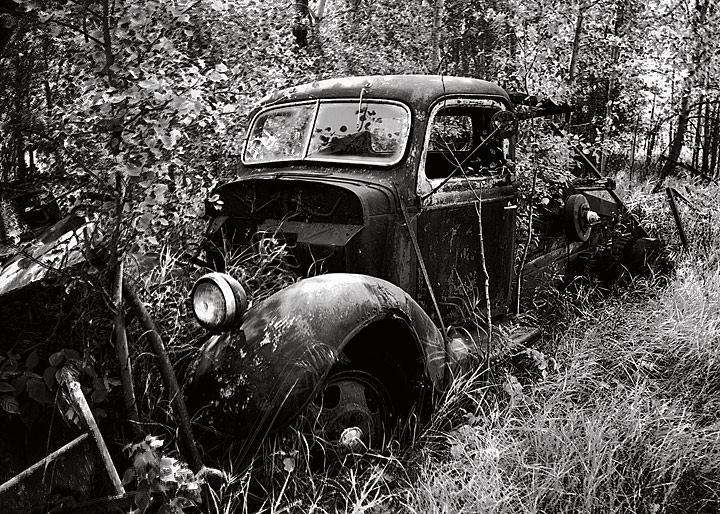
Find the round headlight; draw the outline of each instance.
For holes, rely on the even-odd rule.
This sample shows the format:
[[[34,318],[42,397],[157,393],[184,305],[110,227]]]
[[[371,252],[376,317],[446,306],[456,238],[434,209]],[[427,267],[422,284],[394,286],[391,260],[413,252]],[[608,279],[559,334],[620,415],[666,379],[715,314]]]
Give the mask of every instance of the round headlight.
[[[239,282],[227,274],[214,272],[204,275],[194,285],[191,296],[194,315],[205,328],[212,330],[227,330],[239,324],[247,307],[247,295]]]

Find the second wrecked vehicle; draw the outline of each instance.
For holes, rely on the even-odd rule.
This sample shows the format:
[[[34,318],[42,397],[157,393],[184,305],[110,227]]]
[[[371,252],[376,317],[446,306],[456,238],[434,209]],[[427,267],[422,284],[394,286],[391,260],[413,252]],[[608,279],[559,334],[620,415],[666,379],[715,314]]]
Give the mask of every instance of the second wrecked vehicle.
[[[263,100],[253,113],[237,180],[219,186],[207,203],[207,260],[217,270],[224,270],[226,256],[240,250],[262,251],[269,243],[286,242],[296,271],[305,278],[245,310],[248,304],[241,286],[227,274],[214,272],[197,281],[192,300],[198,320],[209,330],[197,369],[193,397],[200,418],[220,431],[238,434],[251,443],[310,411],[320,437],[352,448],[379,444],[390,423],[447,386],[458,367],[477,365],[492,351],[482,330],[468,325],[467,307],[485,313],[485,272],[492,320],[501,321],[514,311],[518,289],[530,292],[543,275],[569,276],[613,244],[613,239],[623,239],[623,249],[613,251],[616,257],[635,255],[643,248],[643,235],[633,228],[618,237],[616,226],[625,210],[605,179],[580,179],[564,191],[561,209],[540,227],[539,244],[527,257],[517,288],[516,259],[517,190],[513,166],[518,119],[509,95],[497,85],[477,79],[435,76],[370,76],[316,82],[281,91]],[[533,337],[532,330],[510,334],[515,343]]]

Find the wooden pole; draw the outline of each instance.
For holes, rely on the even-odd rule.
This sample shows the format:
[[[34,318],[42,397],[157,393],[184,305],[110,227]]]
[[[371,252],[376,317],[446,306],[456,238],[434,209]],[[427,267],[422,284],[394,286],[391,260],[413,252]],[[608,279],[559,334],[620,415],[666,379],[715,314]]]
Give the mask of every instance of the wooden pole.
[[[674,190],[670,187],[666,187],[666,193],[669,199],[671,209],[678,231],[683,248],[687,251],[689,246],[680,215],[677,206],[674,194],[673,195]]]
[[[116,274],[113,289],[113,299],[115,310],[114,322],[115,326],[115,345],[120,367],[120,372],[126,410],[132,427],[133,434],[137,436],[141,435],[139,427],[139,417],[134,389],[131,363],[127,339],[125,320],[123,309],[123,305],[122,286],[124,273],[123,268],[123,262],[119,261],[115,270]]]
[[[67,388],[72,404],[78,410],[78,414],[83,420],[98,450],[103,465],[111,482],[113,494],[118,495],[124,494],[125,491],[120,479],[90,408],[78,382],[70,369],[67,366],[62,368],[60,375],[60,384]]]
[[[89,437],[89,433],[84,433],[57,450],[53,452],[4,483],[0,485],[0,495],[20,484],[21,484],[24,479],[30,476],[37,471],[49,465],[59,457],[84,441]]]

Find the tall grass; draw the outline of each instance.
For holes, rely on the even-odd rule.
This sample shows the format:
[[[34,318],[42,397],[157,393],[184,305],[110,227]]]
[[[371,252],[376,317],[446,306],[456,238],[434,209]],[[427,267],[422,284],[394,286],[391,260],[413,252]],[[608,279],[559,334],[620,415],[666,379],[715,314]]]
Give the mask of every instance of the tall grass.
[[[417,433],[410,448],[388,447],[384,452],[359,459],[349,456],[322,470],[313,464],[314,444],[298,431],[268,441],[250,470],[234,467],[231,450],[215,464],[229,472],[232,479],[221,488],[216,499],[220,512],[414,513],[547,512],[687,513],[720,511],[720,217],[718,187],[681,186],[682,194],[697,204],[695,209],[681,205],[690,244],[688,252],[682,250],[663,194],[649,195],[647,186],[627,199],[647,227],[669,245],[676,268],[671,275],[642,278],[625,277],[623,287],[603,296],[588,288],[550,293],[552,310],[536,318],[547,323],[542,345],[509,358],[490,378],[474,373],[458,378],[439,404],[430,423]]]
[[[698,205],[700,215],[684,218],[692,248],[686,255],[676,255],[677,269],[670,279],[638,280],[601,302],[586,305],[582,314],[569,320],[568,328],[545,345],[560,368],[541,381],[504,388],[498,399],[499,410],[480,410],[469,417],[470,421],[445,435],[449,449],[444,455],[430,454],[421,464],[416,482],[425,485],[404,490],[408,512],[717,512],[720,507],[720,272],[717,260],[720,242],[716,205],[720,195],[717,188],[688,188],[685,194],[712,200]],[[668,228],[667,213],[656,206],[645,211],[646,222],[653,214],[655,227]],[[677,251],[677,240],[672,235],[665,240]]]

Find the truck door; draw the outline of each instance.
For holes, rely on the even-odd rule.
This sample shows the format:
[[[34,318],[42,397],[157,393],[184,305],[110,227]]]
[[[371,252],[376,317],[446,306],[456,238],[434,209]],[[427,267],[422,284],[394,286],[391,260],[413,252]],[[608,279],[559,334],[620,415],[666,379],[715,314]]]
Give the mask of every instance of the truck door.
[[[473,149],[491,133],[490,120],[492,114],[506,108],[499,101],[486,99],[449,99],[436,104],[431,113],[425,137],[424,154],[420,160],[418,174],[418,190],[420,205],[417,223],[418,242],[431,283],[446,325],[469,319],[470,310],[485,313],[485,285],[482,267],[479,212],[482,220],[482,236],[489,279],[489,294],[493,318],[508,313],[511,307],[511,291],[514,267],[516,200],[515,189],[510,180],[510,160],[512,156],[512,142],[499,138],[490,140],[479,150],[473,153]],[[418,297],[424,306],[431,306],[428,286],[418,270]]]

